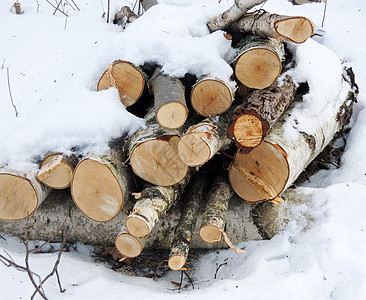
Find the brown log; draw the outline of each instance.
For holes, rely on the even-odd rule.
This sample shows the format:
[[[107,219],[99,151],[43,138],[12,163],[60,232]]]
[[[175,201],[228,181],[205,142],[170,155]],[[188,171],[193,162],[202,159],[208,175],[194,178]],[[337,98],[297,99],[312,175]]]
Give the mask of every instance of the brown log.
[[[107,68],[101,77],[98,83],[97,88],[98,91],[107,89],[113,86],[118,89],[119,94],[121,102],[127,107],[131,106],[139,99],[142,94],[144,90],[145,84],[145,75],[141,69],[135,66],[129,62],[120,60],[115,62]]]
[[[143,238],[148,236],[160,218],[177,202],[191,178],[194,171],[192,168],[191,170],[180,183],[173,186],[164,187],[162,186],[155,186],[149,187],[140,193],[136,193],[134,194],[137,201],[132,211],[126,220],[126,227],[129,233],[136,237]]]
[[[246,101],[235,109],[232,116],[232,121],[227,131],[230,138],[234,138],[236,145],[244,151],[249,152],[254,148],[260,144],[269,131],[292,102],[294,100],[297,88],[293,82],[291,77],[287,76],[280,82],[278,82],[270,87],[262,90],[257,90],[252,93]]]
[[[284,52],[282,43],[281,43],[275,39],[269,38],[264,38],[257,36],[252,36],[242,40],[239,45],[240,50],[238,55],[234,62],[234,71],[237,79],[243,84],[250,88],[261,89],[271,86],[273,84],[280,74],[282,69],[282,61],[284,58]]]
[[[78,161],[77,157],[74,155],[68,156],[61,153],[51,153],[46,156],[40,164],[40,168],[37,174],[37,179],[44,184],[54,189],[63,189],[69,187],[71,182],[75,166],[77,165]]]
[[[346,92],[348,87],[348,96],[344,99],[344,95],[340,94],[334,99],[330,100],[334,104],[331,118],[325,121],[320,122],[316,116],[313,116],[314,120],[313,123],[318,125],[312,133],[297,130],[296,137],[286,135],[283,124],[287,119],[291,117],[291,108],[296,105],[295,101],[286,112],[282,116],[261,144],[260,144],[249,153],[238,150],[229,171],[229,177],[231,185],[237,194],[249,203],[253,203],[273,199],[277,197],[287,188],[293,183],[300,174],[308,165],[330,142],[335,134],[345,126],[349,121],[352,114],[354,100],[357,98],[357,91],[354,90],[353,79],[348,79],[350,73],[348,70],[348,74],[344,74],[344,80],[342,84]]]
[[[157,67],[152,77],[149,81],[149,87],[154,96],[155,117],[157,122],[164,128],[175,129],[182,127],[186,120],[188,115],[188,110],[186,104],[184,87],[181,81],[177,78],[169,76],[161,71],[161,67]]]
[[[268,13],[264,11],[257,11],[255,12],[246,14],[239,20],[231,25],[230,29],[237,32],[244,32],[265,37],[276,38],[280,38],[297,43],[303,43],[314,34],[313,25],[309,19],[299,16],[294,17]]]
[[[154,117],[154,111],[151,109],[146,118],[146,128],[139,130],[130,138],[126,147],[129,154],[130,164],[134,173],[141,178],[155,185],[170,186],[179,183],[187,174],[188,170],[188,166],[182,162],[178,154],[177,146],[180,138],[179,137],[181,131],[177,130],[169,130],[161,127],[156,121]]]
[[[26,218],[32,214],[46,198],[50,191],[50,188],[37,181],[33,172],[22,172],[14,170],[4,169],[0,169],[0,220],[5,220],[9,221],[18,220]]]
[[[203,78],[199,79],[193,87],[191,94],[191,103],[193,108],[196,112],[202,116],[207,117],[215,115],[219,115],[223,113],[229,109],[232,103],[234,96],[234,92],[232,88],[226,83],[220,80],[208,76],[204,76]]]
[[[92,220],[99,222],[106,222],[112,220],[121,210],[126,197],[127,198],[134,185],[132,174],[128,166],[123,164],[125,158],[119,150],[111,150],[108,155],[89,155],[80,161],[76,167],[71,184],[71,192],[74,202],[83,213]]]

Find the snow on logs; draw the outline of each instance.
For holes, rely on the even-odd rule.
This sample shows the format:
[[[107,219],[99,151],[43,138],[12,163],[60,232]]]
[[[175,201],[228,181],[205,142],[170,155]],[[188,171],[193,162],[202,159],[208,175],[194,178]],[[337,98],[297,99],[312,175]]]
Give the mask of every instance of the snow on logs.
[[[142,94],[144,90],[145,84],[145,75],[141,69],[135,66],[131,62],[123,61],[119,60],[108,66],[108,67],[102,75],[98,83],[97,88],[98,91],[107,89],[111,87],[114,87],[118,89],[119,94],[121,102],[127,107],[132,105],[139,99]]]
[[[86,216],[95,221],[100,222],[107,222],[114,218],[121,210],[126,197],[131,192],[133,185],[133,180],[129,167],[123,164],[123,157],[121,151],[111,150],[109,155],[90,155],[81,160],[76,167],[71,184],[71,194],[74,201],[77,206]]]
[[[39,182],[32,172],[23,172],[12,170],[2,169],[0,172],[0,220],[14,221],[26,218],[34,212],[45,199],[50,192],[50,188]]]
[[[241,41],[238,46],[239,50],[239,54],[234,61],[234,70],[236,78],[247,87],[257,89],[262,89],[271,86],[276,80],[280,74],[282,69],[282,62],[284,58],[284,52],[282,43],[272,38],[264,38],[257,36],[249,36]]]

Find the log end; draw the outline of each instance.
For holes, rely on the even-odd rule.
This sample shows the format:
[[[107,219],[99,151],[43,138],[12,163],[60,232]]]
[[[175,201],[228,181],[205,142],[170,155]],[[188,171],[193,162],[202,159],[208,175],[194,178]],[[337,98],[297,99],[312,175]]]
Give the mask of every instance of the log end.
[[[4,174],[0,174],[0,220],[12,221],[17,220],[23,219],[32,214],[38,205],[38,198],[34,188],[30,181],[23,177],[6,173],[2,173]]]
[[[136,237],[142,238],[148,235],[150,232],[148,225],[144,221],[137,217],[131,216],[126,219],[126,223],[125,224],[127,229],[130,234]]]
[[[304,17],[293,17],[288,19],[279,20],[274,23],[274,28],[277,33],[282,37],[286,39],[296,43],[302,43],[306,41],[310,37],[314,34],[313,24],[310,20]]]
[[[136,257],[141,254],[143,247],[143,246],[137,238],[128,233],[120,233],[122,234],[118,235],[115,241],[115,245],[117,249],[124,257],[128,257],[132,258]]]
[[[191,102],[192,106],[196,112],[202,116],[207,117],[214,115],[218,115],[228,110],[232,104],[233,96],[231,90],[224,82],[215,79],[207,78],[209,79],[204,79],[198,82],[194,87],[191,94]]]
[[[170,129],[176,129],[182,127],[186,121],[188,115],[188,111],[186,106],[182,103],[180,102],[169,102],[165,104],[159,107],[159,108],[156,112],[155,116],[157,121],[162,127]]]
[[[130,155],[130,163],[134,173],[141,178],[155,185],[166,186],[170,186],[179,183],[187,174],[188,170],[188,166],[180,159],[175,143],[171,143],[172,138],[168,140],[163,138],[159,139],[154,139],[145,141],[135,146]]]
[[[202,227],[201,226],[199,234],[201,238],[204,242],[212,244],[217,243],[219,243],[222,239],[222,233],[220,229],[216,226],[212,225],[207,225]]]
[[[114,218],[119,213],[122,208],[124,200],[123,192],[118,180],[112,170],[105,164],[90,158],[87,158],[80,161],[75,170],[71,185],[71,192],[73,200],[78,207],[86,216],[95,221],[102,222],[106,222]]]
[[[97,88],[98,91],[107,89],[113,86],[118,89],[121,102],[127,107],[133,105],[140,97],[144,89],[145,83],[145,77],[142,72],[138,69],[132,64],[128,62],[124,61],[117,61],[107,68],[101,77],[98,83]]]
[[[204,138],[208,133],[191,133],[183,136],[180,140],[178,146],[178,153],[180,158],[183,162],[189,166],[198,166],[202,165],[210,159],[211,155],[211,150],[209,146],[205,141]]]
[[[260,144],[249,153],[245,153],[239,150],[235,155],[234,161],[231,166],[229,172],[229,177],[230,183],[235,192],[242,198],[249,203],[254,203],[273,199],[281,193],[285,187],[289,176],[289,166],[284,151],[277,145],[264,141]]]
[[[74,169],[70,164],[63,160],[63,154],[53,154],[46,157],[42,162],[40,166],[40,169],[37,175],[37,179],[41,182],[50,187],[54,189],[63,189],[69,187],[71,182]]]
[[[182,255],[173,255],[169,258],[168,262],[168,266],[173,270],[179,270],[184,266],[186,262],[186,258]]]
[[[259,89],[263,89],[272,85],[278,77],[282,69],[281,59],[275,52],[265,48],[253,48],[246,51],[241,54],[238,58],[235,65],[235,74],[237,78],[241,83],[250,88]]]
[[[256,116],[249,114],[244,114],[239,117],[235,122],[233,129],[233,135],[235,139],[237,146],[243,149],[247,150],[255,147],[261,143],[263,136],[263,132],[262,121]]]

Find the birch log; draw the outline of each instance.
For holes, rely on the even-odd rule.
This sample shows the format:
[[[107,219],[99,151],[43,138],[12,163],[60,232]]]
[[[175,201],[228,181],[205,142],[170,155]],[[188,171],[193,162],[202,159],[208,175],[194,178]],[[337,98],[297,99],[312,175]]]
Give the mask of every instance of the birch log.
[[[192,184],[185,197],[184,208],[176,228],[175,227],[174,239],[172,240],[168,263],[169,267],[173,270],[179,270],[185,265],[188,255],[191,241],[192,241],[194,231],[200,207],[203,201],[204,193],[209,182],[207,174],[200,174],[194,178]]]
[[[275,39],[269,38],[262,38],[258,36],[251,36],[242,40],[239,45],[239,54],[234,62],[234,70],[236,78],[243,84],[250,88],[261,89],[271,86],[273,84],[280,74],[282,69],[282,62],[284,58],[284,52],[282,43],[281,43]]]
[[[233,193],[230,187],[230,185],[225,175],[227,174],[219,173],[214,181],[207,197],[207,202],[205,210],[202,219],[200,231],[200,235],[201,239],[207,243],[218,243],[222,240],[222,236],[225,229],[226,220],[228,212],[229,201]]]
[[[219,115],[223,113],[229,109],[231,105],[234,98],[234,91],[229,84],[222,81],[218,79],[208,76],[204,76],[203,78],[199,79],[192,89],[191,96],[191,103],[193,108],[196,112],[202,116],[207,117],[215,115]]]
[[[181,182],[173,186],[166,187],[160,186],[154,186],[147,188],[142,193],[135,193],[136,202],[131,213],[126,220],[126,227],[129,233],[137,237],[142,238],[148,236],[162,215],[166,213],[179,198],[190,180],[193,173],[193,168]]]
[[[128,150],[130,160],[130,164],[134,173],[141,178],[155,185],[170,186],[179,183],[187,175],[188,167],[179,157],[177,147],[181,131],[177,130],[170,130],[162,128],[155,120],[154,115],[154,111],[152,109],[146,117],[146,128],[138,130],[131,138],[126,146]]]
[[[182,127],[186,120],[188,115],[188,111],[185,98],[185,90],[183,84],[178,78],[172,77],[162,73],[161,68],[157,67],[152,77],[149,81],[149,85],[150,89],[154,95],[155,117],[157,121],[162,127],[170,129],[176,129]]]
[[[37,181],[37,180],[33,172],[22,172],[14,170],[4,169],[0,169],[0,220],[12,221],[26,218],[32,214],[46,198],[50,191],[50,188]]]
[[[107,89],[111,87],[114,87],[118,89],[119,94],[121,102],[127,107],[133,105],[141,96],[144,90],[145,84],[145,75],[142,70],[131,63],[130,62],[118,60],[109,66],[102,75],[98,83],[97,88],[98,91]]]
[[[61,153],[51,153],[46,156],[41,163],[39,170],[37,174],[37,179],[44,184],[54,189],[63,189],[69,187],[71,182],[74,170],[78,162],[77,156],[73,155],[65,155]]]
[[[30,240],[47,240],[55,234],[68,215],[68,243],[80,243],[106,246],[115,244],[115,237],[120,234],[121,226],[126,220],[126,213],[133,203],[127,201],[122,212],[109,222],[95,222],[87,217],[76,207],[71,198],[69,191],[65,190],[53,190],[48,197],[33,214],[29,216],[28,220],[8,221],[0,221],[0,232],[14,235],[24,234],[24,229],[28,221]],[[298,216],[304,223],[304,215],[293,215],[295,205],[302,205],[309,198],[303,189],[288,189],[281,197],[286,200],[279,206],[273,206],[276,211],[269,209],[268,213],[262,213],[261,221],[264,215],[272,215],[268,222],[262,222],[264,226],[255,220],[255,216],[261,214],[252,212],[258,205],[265,204],[266,202],[253,205],[249,205],[235,194],[229,203],[226,227],[226,232],[234,244],[250,240],[258,240],[271,237],[284,227],[289,220],[295,220]],[[174,230],[180,217],[180,210],[178,204],[170,210],[169,216],[162,215],[161,219],[149,235],[145,245],[145,249],[169,249],[174,235]],[[212,249],[227,248],[226,243],[208,244],[203,242],[199,236],[199,231],[202,217],[199,213],[190,246],[192,248],[207,248]],[[62,242],[62,234],[58,233],[53,241]],[[272,226],[270,231],[265,224],[273,224],[277,226]]]
[[[239,20],[231,25],[230,29],[237,32],[244,32],[265,37],[276,38],[280,38],[297,43],[303,43],[314,34],[313,24],[309,19],[299,16],[291,17],[293,16],[285,16],[276,14],[272,14],[264,11],[258,11],[246,14]]]
[[[268,88],[254,91],[244,103],[236,107],[232,115],[232,121],[227,131],[230,138],[234,138],[236,145],[241,149],[249,153],[254,148],[259,145],[264,138],[280,117],[293,101],[297,90],[296,86],[293,82],[291,77],[287,75],[282,81],[275,84]]]
[[[351,82],[354,80],[349,78],[350,70],[343,77],[342,87],[337,97],[331,100],[333,109],[331,114],[328,119],[320,119],[315,115],[313,116],[314,120],[307,120],[318,126],[311,133],[298,130],[294,127],[297,132],[296,137],[286,134],[283,124],[287,119],[291,118],[291,108],[286,112],[275,125],[269,134],[260,145],[255,148],[249,153],[244,153],[239,150],[236,154],[229,172],[229,177],[231,185],[237,194],[249,203],[253,203],[273,199],[279,195],[294,182],[299,175],[308,165],[329,143],[333,138],[337,131],[341,130],[349,121],[352,114],[353,104],[357,96],[357,91]]]
[[[117,249],[124,257],[128,257],[132,258],[136,257],[141,254],[146,242],[146,239],[139,238],[132,235],[124,228],[123,228],[117,237],[115,241],[115,245]]]
[[[121,210],[125,199],[132,189],[134,184],[133,182],[132,173],[128,167],[123,164],[124,158],[120,150],[111,150],[108,155],[98,155],[92,154],[82,159],[76,167],[71,184],[71,192],[74,202],[83,213],[92,220],[99,222],[107,222],[114,218]]]

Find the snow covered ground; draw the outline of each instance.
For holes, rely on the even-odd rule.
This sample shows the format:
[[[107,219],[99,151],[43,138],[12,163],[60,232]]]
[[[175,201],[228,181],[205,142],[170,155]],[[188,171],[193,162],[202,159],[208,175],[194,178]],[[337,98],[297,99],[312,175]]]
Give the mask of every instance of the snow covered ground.
[[[166,72],[179,76],[189,72],[198,76],[209,73],[227,80],[232,72],[226,61],[233,56],[233,51],[221,32],[209,35],[205,25],[208,19],[230,6],[232,1],[184,0],[162,0],[164,6],[153,8],[123,32],[120,27],[106,23],[102,15],[107,6],[107,0],[95,1],[77,0],[80,12],[68,7],[69,19],[59,13],[53,14],[53,8],[44,0],[38,0],[40,5],[37,12],[37,1],[22,1],[23,15],[18,16],[9,11],[14,1],[3,0],[0,12],[0,164],[19,169],[36,169],[34,161],[50,149],[64,151],[77,144],[81,152],[105,150],[108,140],[120,136],[122,132],[132,132],[144,124],[141,120],[129,114],[120,103],[115,90],[96,92],[96,84],[101,74],[109,63],[117,59],[127,59],[137,64],[150,60],[163,64]],[[359,101],[356,105],[352,125],[340,168],[318,172],[300,189],[307,195],[305,204],[297,208],[295,220],[282,232],[269,241],[247,242],[239,245],[246,248],[247,254],[238,256],[231,250],[223,250],[206,255],[197,262],[194,273],[195,289],[188,288],[178,293],[170,281],[179,281],[179,272],[172,272],[157,281],[118,274],[93,260],[89,246],[77,245],[77,250],[63,254],[59,268],[65,293],[60,294],[54,277],[44,286],[49,299],[88,299],[153,298],[169,299],[173,297],[198,299],[230,297],[252,299],[366,299],[366,259],[363,255],[366,248],[366,104],[366,54],[363,50],[366,44],[364,29],[366,25],[366,2],[354,1],[329,0],[324,25],[321,29],[324,4],[310,4],[294,7],[285,0],[269,0],[262,8],[272,12],[309,17],[323,32],[323,36],[314,39],[335,52],[342,62],[354,69],[360,90]],[[27,299],[34,292],[26,274],[0,264],[0,299]],[[4,255],[4,249],[18,263],[23,264],[24,251],[18,240],[2,234],[6,240],[0,238],[0,253]],[[31,269],[44,276],[52,267],[56,253],[31,256]],[[8,74],[14,103],[19,113],[17,118],[9,97]],[[112,1],[112,15],[123,5],[123,1]],[[220,269],[217,279],[213,279],[216,266],[224,262],[228,263]],[[303,214],[312,217],[313,221],[309,226],[303,219]],[[327,86],[328,78],[322,78],[323,84]]]

